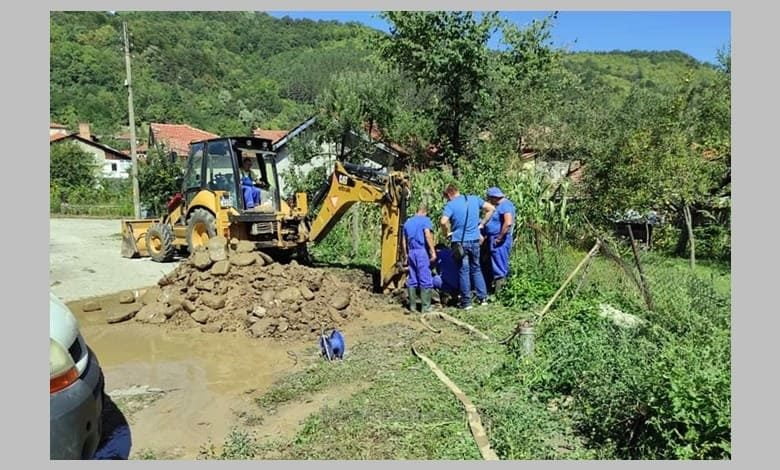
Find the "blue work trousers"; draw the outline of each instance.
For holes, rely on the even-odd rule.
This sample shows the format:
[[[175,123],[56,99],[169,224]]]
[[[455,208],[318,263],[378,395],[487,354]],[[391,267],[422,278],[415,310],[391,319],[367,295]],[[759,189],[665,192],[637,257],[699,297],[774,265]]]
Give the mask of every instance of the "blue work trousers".
[[[423,248],[411,249],[408,256],[409,272],[407,283],[407,287],[429,289],[433,288],[433,278],[430,263],[430,259],[427,250]]]
[[[476,292],[476,295],[479,301],[487,299],[487,290],[485,280],[480,265],[480,243],[475,239],[474,241],[464,241],[462,245],[464,249],[465,255],[461,261],[459,272],[459,277],[461,296],[461,307],[468,307],[471,303],[471,295],[472,285]]]
[[[489,245],[490,254],[493,279],[499,279],[506,278],[509,274],[509,262],[512,245],[512,239],[510,235],[505,236],[504,240],[499,244],[495,246],[495,240],[498,235],[489,235],[486,241]]]
[[[250,209],[260,204],[260,190],[254,186],[250,178],[244,177],[242,180],[242,188],[245,205],[246,209]]]

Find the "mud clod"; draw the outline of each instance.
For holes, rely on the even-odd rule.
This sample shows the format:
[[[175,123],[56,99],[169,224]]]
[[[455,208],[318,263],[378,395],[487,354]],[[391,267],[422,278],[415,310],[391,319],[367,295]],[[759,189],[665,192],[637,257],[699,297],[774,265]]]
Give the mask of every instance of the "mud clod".
[[[304,300],[309,301],[314,300],[315,296],[313,292],[311,291],[309,287],[305,286],[301,286],[299,290]]]
[[[120,304],[130,304],[135,302],[135,296],[133,292],[131,291],[124,291],[119,294],[119,299],[118,299]]]
[[[205,324],[208,320],[210,315],[209,312],[203,309],[199,309],[191,313],[191,318],[198,323]]]
[[[202,280],[195,283],[195,288],[201,291],[207,291],[209,292],[214,290],[215,285],[214,281],[208,280],[210,281],[204,281]]]
[[[182,307],[187,313],[191,313],[195,311],[196,309],[195,305],[189,300],[184,300],[182,303]]]
[[[261,318],[265,317],[267,312],[267,309],[261,306],[258,305],[253,308],[251,312],[254,317]]]
[[[166,304],[159,302],[153,302],[142,307],[135,316],[136,321],[147,323],[162,323],[166,321],[168,317],[168,313],[170,309]]]
[[[127,321],[134,317],[142,307],[139,303],[134,303],[132,304],[124,304],[111,309],[107,312],[106,319],[107,323],[112,324]]]
[[[210,294],[205,294],[200,297],[201,302],[205,305],[215,310],[221,309],[225,307],[226,301],[225,297],[220,295]]]
[[[192,263],[197,269],[203,270],[208,269],[213,263],[213,262],[208,253],[204,251],[196,251],[192,258]]]
[[[243,240],[237,242],[236,245],[235,251],[239,253],[250,253],[254,251],[254,243],[253,243],[249,241]]]
[[[200,329],[204,333],[218,333],[222,331],[223,327],[224,326],[220,323],[212,323],[205,325]]]
[[[223,260],[215,263],[211,268],[211,274],[217,276],[224,276],[229,272],[230,268],[230,264],[227,260]]]
[[[349,295],[345,295],[340,293],[336,293],[329,304],[334,308],[338,310],[342,310],[346,308],[350,303],[350,299]]]
[[[162,292],[162,290],[158,287],[149,288],[141,297],[140,300],[143,305],[148,305],[153,303],[157,301],[157,299]]]
[[[239,267],[252,265],[258,261],[259,257],[254,253],[238,253],[230,255],[230,263],[234,265]]]

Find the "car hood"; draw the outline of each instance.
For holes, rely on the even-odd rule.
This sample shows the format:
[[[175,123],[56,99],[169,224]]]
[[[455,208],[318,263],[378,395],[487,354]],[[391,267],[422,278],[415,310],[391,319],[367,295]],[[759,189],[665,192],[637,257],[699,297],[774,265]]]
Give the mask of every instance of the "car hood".
[[[67,350],[73,343],[79,335],[78,321],[66,305],[58,298],[50,292],[50,338],[56,341]]]

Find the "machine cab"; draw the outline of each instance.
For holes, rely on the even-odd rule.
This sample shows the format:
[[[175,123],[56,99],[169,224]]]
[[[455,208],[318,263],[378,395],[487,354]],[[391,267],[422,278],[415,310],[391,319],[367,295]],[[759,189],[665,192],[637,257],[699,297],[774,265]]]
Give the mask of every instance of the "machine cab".
[[[275,154],[272,150],[272,142],[267,139],[252,137],[226,137],[192,143],[186,171],[183,180],[182,193],[187,207],[200,191],[223,192],[220,204],[221,208],[233,208],[242,213],[247,211],[276,213],[280,210],[279,180],[276,168]]]

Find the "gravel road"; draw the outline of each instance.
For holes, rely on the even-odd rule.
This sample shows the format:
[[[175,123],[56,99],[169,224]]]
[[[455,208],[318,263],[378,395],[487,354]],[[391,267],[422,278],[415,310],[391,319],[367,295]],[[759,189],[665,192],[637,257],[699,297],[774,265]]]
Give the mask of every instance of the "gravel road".
[[[178,263],[157,263],[148,258],[127,259],[120,256],[121,238],[119,220],[54,218],[50,220],[50,256],[49,281],[52,292],[66,302],[94,296],[104,295],[126,289],[137,289],[155,284],[159,278],[173,270]]]

